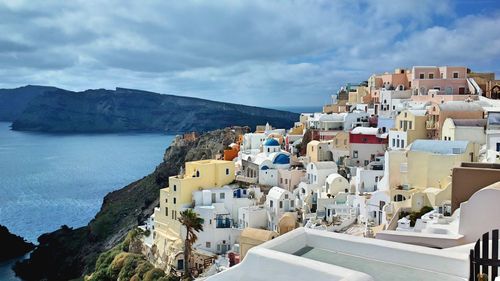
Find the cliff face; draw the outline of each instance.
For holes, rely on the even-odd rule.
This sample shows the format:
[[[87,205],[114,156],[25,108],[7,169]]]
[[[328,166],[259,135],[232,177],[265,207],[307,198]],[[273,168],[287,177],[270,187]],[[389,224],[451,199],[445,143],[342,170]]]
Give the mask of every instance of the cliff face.
[[[110,90],[89,90],[82,92],[73,92],[61,90],[50,91],[37,96],[32,99],[21,114],[15,120],[12,126],[13,130],[23,130],[53,132],[109,132],[132,131],[165,132],[174,133],[190,131],[204,132],[229,126],[242,126],[246,125],[251,127],[268,122],[277,127],[291,127],[294,121],[298,119],[298,114],[282,111],[206,100],[194,98],[159,94],[143,91],[118,88],[114,91]]]
[[[27,106],[30,101],[37,97],[46,92],[55,91],[59,89],[53,87],[39,86],[33,86],[29,85],[29,86],[22,87],[14,89],[0,89],[0,121],[13,121],[18,118]]]
[[[119,190],[110,193],[105,197],[100,211],[87,226],[76,229],[64,227],[54,232],[42,235],[38,238],[39,244],[29,259],[15,265],[15,272],[25,280],[67,280],[79,277],[83,274],[92,271],[99,253],[108,250],[117,244],[133,228],[140,222],[153,213],[154,207],[158,205],[159,195],[159,189],[166,187],[168,183],[168,177],[177,174],[185,161],[190,161],[210,158],[221,151],[236,139],[239,132],[229,129],[209,131],[193,141],[176,141],[166,150],[163,162],[157,167],[153,173]]]

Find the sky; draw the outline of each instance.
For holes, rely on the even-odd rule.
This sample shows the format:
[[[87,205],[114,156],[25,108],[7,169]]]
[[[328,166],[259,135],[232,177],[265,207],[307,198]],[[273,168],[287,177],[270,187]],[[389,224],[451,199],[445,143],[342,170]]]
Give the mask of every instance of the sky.
[[[246,1],[228,0],[137,1],[117,0],[98,1],[86,0],[58,1],[0,0],[0,88],[12,88],[30,84],[54,86],[77,91],[88,89],[122,87],[252,105],[271,107],[288,106],[314,106],[328,103],[331,95],[346,83],[367,80],[371,74],[392,71],[396,67],[409,68],[414,65],[464,65],[475,71],[495,72],[500,77],[500,1],[494,0],[405,0],[358,0],[315,0],[250,0]]]

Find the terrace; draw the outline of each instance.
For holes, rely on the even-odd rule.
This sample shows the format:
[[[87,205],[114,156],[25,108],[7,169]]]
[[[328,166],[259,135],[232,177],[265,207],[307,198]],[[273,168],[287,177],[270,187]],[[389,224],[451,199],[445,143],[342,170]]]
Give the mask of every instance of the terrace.
[[[387,280],[399,280],[404,279],[408,281],[419,280],[435,281],[439,280],[451,281],[466,280],[469,275],[469,263],[467,250],[462,252],[441,250],[374,239],[303,228],[299,228],[250,250],[242,263],[223,272],[208,278],[209,281],[218,280],[269,280],[272,276],[272,280],[308,280],[312,278],[316,280],[360,280],[364,281]]]

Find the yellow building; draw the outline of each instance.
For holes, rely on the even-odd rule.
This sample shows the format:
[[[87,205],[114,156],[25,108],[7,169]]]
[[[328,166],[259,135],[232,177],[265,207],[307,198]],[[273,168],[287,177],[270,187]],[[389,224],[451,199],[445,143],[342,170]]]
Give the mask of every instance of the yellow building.
[[[391,196],[394,201],[399,201],[406,200],[416,193],[423,192],[431,203],[438,205],[446,200],[451,200],[451,170],[455,167],[460,166],[462,162],[472,162],[477,161],[477,152],[472,142],[461,141],[415,140],[407,151],[392,151],[388,153],[389,159],[388,159],[391,190]]]
[[[169,186],[160,190],[160,208],[155,210],[155,243],[159,252],[164,254],[163,262],[167,264],[174,264],[174,261],[169,260],[175,256],[179,250],[182,251],[181,223],[178,220],[181,211],[192,206],[192,193],[197,190],[218,188],[231,183],[235,180],[235,167],[233,161],[213,160],[199,160],[201,161],[185,162],[185,171],[180,175],[169,177]]]
[[[414,141],[418,139],[427,139],[427,135],[426,122],[427,119],[426,114],[426,110],[403,110],[395,119],[395,128],[391,129],[389,133],[389,143],[388,145],[390,149],[403,149]]]

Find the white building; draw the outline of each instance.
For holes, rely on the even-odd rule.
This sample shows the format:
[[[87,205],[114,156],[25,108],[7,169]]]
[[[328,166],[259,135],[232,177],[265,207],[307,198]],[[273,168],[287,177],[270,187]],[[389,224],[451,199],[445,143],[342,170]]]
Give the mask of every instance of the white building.
[[[411,99],[411,90],[405,90],[401,91],[397,90],[391,90],[381,89],[380,94],[380,106],[379,115],[383,117],[388,117],[393,118],[397,115],[408,106],[404,105]]]
[[[238,211],[243,207],[252,206],[256,204],[256,200],[262,196],[260,189],[254,188],[249,190],[241,189],[234,189],[228,186],[222,188],[202,190],[193,192],[194,210],[204,220],[203,231],[198,234],[198,240],[194,247],[203,250],[218,254],[224,253],[230,249],[238,239],[241,230],[235,227],[239,216]],[[251,192],[253,196],[249,196]]]
[[[243,229],[248,227],[252,228],[267,229],[268,225],[268,219],[267,210],[262,206],[250,206],[246,207],[241,207],[239,211],[238,227]]]
[[[354,111],[346,114],[344,118],[344,131],[349,131],[356,127],[367,127],[369,126],[369,122],[370,114],[366,112],[362,111]]]
[[[338,169],[336,163],[332,161],[323,161],[321,162],[314,162],[307,164],[306,170],[306,174],[307,184],[319,186],[324,186],[326,179],[330,174],[337,173]]]
[[[268,212],[268,230],[274,231],[278,232],[278,225],[279,221],[283,215],[287,212],[295,212],[295,201],[292,193],[282,188],[276,186],[271,189],[266,197],[265,207]]]
[[[325,181],[325,192],[334,196],[341,192],[349,192],[350,190],[350,185],[346,178],[337,173],[333,173],[329,175],[328,176]]]

